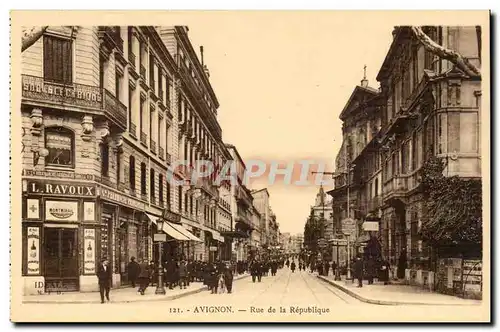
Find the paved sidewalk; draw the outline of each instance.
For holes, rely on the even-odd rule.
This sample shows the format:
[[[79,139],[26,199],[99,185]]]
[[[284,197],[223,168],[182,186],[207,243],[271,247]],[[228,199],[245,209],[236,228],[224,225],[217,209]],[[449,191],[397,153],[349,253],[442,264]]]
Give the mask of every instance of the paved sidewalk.
[[[399,284],[395,284],[385,285],[381,282],[375,282],[370,286],[366,280],[363,281],[363,287],[357,287],[357,282],[347,281],[344,279],[340,281],[335,281],[333,276],[316,276],[320,279],[340,289],[351,296],[363,302],[382,305],[480,305],[482,301],[476,300],[464,299],[456,297],[428,291],[419,287]]]
[[[158,301],[168,301],[194,294],[207,290],[207,287],[200,282],[193,282],[185,289],[181,289],[178,287],[172,290],[166,288],[166,295],[155,295],[156,286],[151,286],[146,289],[145,295],[142,295],[137,291],[138,287],[134,288],[125,288],[111,289],[110,296],[110,303],[117,303],[143,302]],[[59,304],[82,303],[100,303],[100,297],[99,292],[67,292],[69,293],[57,294],[54,293],[50,294],[23,296],[23,303],[55,303]],[[248,274],[244,274],[233,277],[235,281],[248,277]]]

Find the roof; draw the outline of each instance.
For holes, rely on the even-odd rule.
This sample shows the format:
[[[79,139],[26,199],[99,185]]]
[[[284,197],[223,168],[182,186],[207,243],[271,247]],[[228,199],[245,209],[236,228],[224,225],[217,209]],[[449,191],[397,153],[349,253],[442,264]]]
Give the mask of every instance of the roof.
[[[255,194],[259,192],[264,191],[266,192],[268,196],[270,196],[268,191],[267,188],[261,188],[263,189],[252,190],[252,194]]]
[[[380,70],[376,78],[378,82],[384,79],[390,70],[394,55],[396,55],[398,49],[400,45],[400,41],[403,37],[407,37],[409,33],[411,33],[410,27],[398,26],[394,28],[393,33],[393,39]]]
[[[358,85],[354,89],[351,95],[339,116],[340,119],[343,120],[347,117],[350,107],[353,102],[358,96],[367,95],[368,95],[370,99],[379,95],[379,91],[377,89],[370,87],[363,87]]]

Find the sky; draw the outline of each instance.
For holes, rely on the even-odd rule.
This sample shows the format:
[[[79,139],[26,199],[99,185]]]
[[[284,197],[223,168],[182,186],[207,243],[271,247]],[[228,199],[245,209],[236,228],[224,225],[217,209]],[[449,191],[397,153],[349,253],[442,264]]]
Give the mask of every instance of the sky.
[[[222,129],[224,142],[235,145],[244,160],[257,159],[269,162],[273,160],[292,162],[307,159],[319,160],[327,164],[327,171],[333,171],[335,157],[339,150],[342,140],[341,122],[338,117],[353,90],[363,77],[363,66],[367,65],[367,78],[371,87],[378,88],[379,84],[375,79],[391,43],[393,25],[381,20],[369,23],[362,16],[340,15],[330,12],[289,13],[283,12],[279,14],[256,12],[243,15],[214,15],[212,19],[189,22],[189,36],[198,54],[200,45],[204,45],[204,61],[210,72],[210,80],[219,101],[218,119]],[[298,186],[277,180],[272,183],[265,177],[260,177],[249,185],[251,189],[269,188],[271,206],[277,217],[281,232],[302,233],[319,188],[312,180],[309,186]],[[325,190],[333,189],[330,184]]]

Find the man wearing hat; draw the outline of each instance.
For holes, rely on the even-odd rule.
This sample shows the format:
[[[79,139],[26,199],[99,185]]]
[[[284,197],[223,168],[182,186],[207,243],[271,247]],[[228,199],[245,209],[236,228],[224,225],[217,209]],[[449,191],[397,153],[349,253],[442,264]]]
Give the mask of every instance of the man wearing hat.
[[[112,272],[108,262],[107,258],[102,258],[101,262],[98,267],[97,272],[101,301],[101,303],[104,303],[104,297],[105,295],[107,300],[109,303],[110,299],[109,296],[112,276]]]

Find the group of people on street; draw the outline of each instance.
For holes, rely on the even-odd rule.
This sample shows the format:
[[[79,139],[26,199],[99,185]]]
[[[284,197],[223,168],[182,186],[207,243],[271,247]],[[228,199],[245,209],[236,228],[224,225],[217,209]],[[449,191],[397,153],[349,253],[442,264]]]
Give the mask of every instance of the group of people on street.
[[[255,258],[250,263],[250,273],[252,277],[252,282],[257,282],[255,281],[261,282],[263,276],[271,274],[271,276],[276,276],[277,270],[283,266],[280,261],[276,260],[262,260]]]

